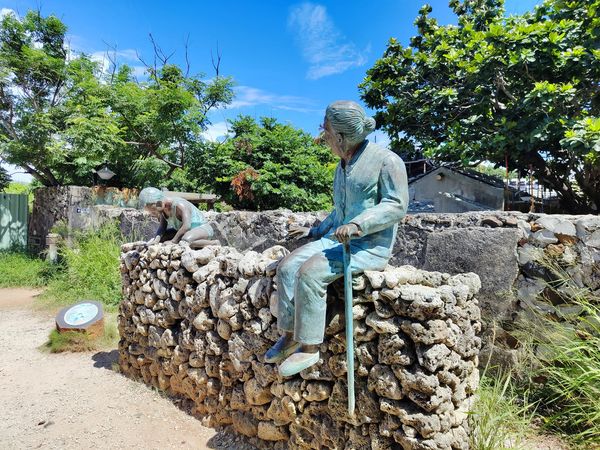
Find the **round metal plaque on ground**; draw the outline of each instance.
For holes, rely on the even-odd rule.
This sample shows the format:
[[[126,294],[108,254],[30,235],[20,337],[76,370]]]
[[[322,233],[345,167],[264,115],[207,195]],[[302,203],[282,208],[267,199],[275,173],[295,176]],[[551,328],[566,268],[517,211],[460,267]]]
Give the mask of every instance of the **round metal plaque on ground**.
[[[93,336],[101,336],[104,330],[103,313],[102,304],[96,301],[87,300],[67,307],[60,310],[56,317],[56,327],[59,332],[72,331],[84,331]]]

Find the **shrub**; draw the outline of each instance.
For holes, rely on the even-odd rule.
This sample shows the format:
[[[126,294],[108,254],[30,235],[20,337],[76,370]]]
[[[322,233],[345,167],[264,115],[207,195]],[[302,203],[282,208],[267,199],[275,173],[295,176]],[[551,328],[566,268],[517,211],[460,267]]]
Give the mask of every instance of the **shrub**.
[[[90,299],[100,301],[110,309],[115,307],[121,301],[121,280],[119,266],[120,245],[123,239],[115,224],[101,228],[97,231],[83,233],[76,236],[71,247],[61,244],[59,252],[62,269],[60,273],[50,281],[44,296],[60,303],[70,303],[85,299]]]
[[[0,252],[0,287],[37,287],[44,286],[55,273],[55,269],[47,262],[39,258],[30,255],[24,252],[14,251]]]

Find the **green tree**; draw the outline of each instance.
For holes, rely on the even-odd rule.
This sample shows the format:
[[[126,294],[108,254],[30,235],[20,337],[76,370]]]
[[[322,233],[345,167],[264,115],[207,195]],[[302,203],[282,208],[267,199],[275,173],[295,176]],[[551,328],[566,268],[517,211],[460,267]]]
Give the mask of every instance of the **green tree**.
[[[52,136],[63,127],[64,117],[58,107],[68,83],[68,72],[67,52],[64,42],[66,27],[54,15],[44,19],[39,13],[31,11],[21,20],[11,13],[4,16],[0,28],[0,156],[8,162],[20,166],[44,184],[58,184],[57,168],[64,159],[55,156],[49,148]]]
[[[442,160],[475,164],[486,159],[503,168],[507,157],[510,170],[533,170],[534,176],[558,194],[565,209],[571,212],[597,212],[600,207],[600,23],[600,0],[546,0],[532,12],[510,17],[505,17],[502,0],[450,0],[450,4],[458,18],[458,25],[441,26],[430,15],[432,8],[427,5],[422,8],[416,22],[418,33],[407,48],[391,38],[384,54],[368,72],[365,80],[360,86],[362,98],[370,107],[378,109],[377,121],[390,135],[397,150],[424,149],[428,156]]]
[[[121,162],[118,166],[122,172],[117,174],[124,179],[132,180],[132,184],[137,186],[162,184],[175,188],[189,188],[194,185],[194,176],[188,170],[188,153],[202,143],[201,134],[209,123],[208,114],[211,109],[225,105],[233,100],[232,79],[218,75],[209,82],[203,81],[200,76],[190,76],[177,66],[168,62],[168,58],[162,57],[161,66],[148,67],[149,78],[147,82],[139,83],[132,77],[130,68],[123,65],[113,78],[110,104],[112,113],[120,131],[124,148],[117,148],[112,159]]]
[[[0,192],[6,189],[9,185],[11,181],[11,177],[10,176],[5,168],[0,166]]]
[[[0,156],[8,162],[22,167],[44,185],[77,184],[91,184],[93,170],[107,159],[116,175],[116,184],[135,187],[151,184],[166,184],[167,179],[177,171],[186,171],[186,150],[198,139],[208,123],[207,113],[213,108],[230,102],[233,96],[231,78],[217,75],[210,82],[202,81],[202,76],[191,76],[172,63],[154,42],[156,64],[147,67],[148,80],[139,82],[133,77],[131,69],[125,65],[118,67],[116,59],[110,59],[110,69],[106,71],[84,54],[72,55],[64,43],[66,26],[54,16],[42,17],[39,12],[30,11],[21,19],[10,13],[3,18],[0,27]],[[186,180],[180,172],[174,179]]]
[[[332,204],[332,185],[335,160],[328,148],[314,143],[313,139],[309,134],[290,125],[282,125],[272,118],[262,118],[259,123],[249,116],[241,116],[231,122],[232,137],[222,143],[213,143],[199,148],[194,154],[194,162],[190,164],[202,183],[234,207],[256,210],[287,208],[297,211],[329,209]]]

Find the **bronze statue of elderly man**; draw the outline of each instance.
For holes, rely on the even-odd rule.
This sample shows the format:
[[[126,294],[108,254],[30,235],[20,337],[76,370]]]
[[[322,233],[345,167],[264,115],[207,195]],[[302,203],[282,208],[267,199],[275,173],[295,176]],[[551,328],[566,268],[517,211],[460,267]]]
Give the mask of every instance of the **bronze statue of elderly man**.
[[[322,138],[340,160],[335,171],[334,184],[334,209],[320,225],[312,228],[290,227],[290,235],[298,238],[308,237],[316,240],[293,251],[278,265],[277,274],[279,296],[278,309],[278,328],[284,335],[266,352],[265,361],[269,363],[280,363],[279,372],[284,376],[294,375],[319,361],[319,344],[323,343],[326,315],[326,294],[328,284],[343,276],[343,243],[350,241],[351,269],[353,275],[368,270],[383,270],[388,263],[397,231],[397,224],[406,214],[408,203],[408,189],[406,169],[401,158],[392,152],[368,141],[366,137],[376,128],[374,119],[366,116],[364,111],[357,103],[349,101],[336,101],[327,107],[324,121]]]

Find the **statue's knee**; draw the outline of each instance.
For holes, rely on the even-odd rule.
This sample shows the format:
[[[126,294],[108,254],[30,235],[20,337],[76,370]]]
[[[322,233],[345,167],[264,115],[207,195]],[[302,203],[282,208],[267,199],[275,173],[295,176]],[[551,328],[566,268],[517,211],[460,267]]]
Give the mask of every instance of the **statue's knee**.
[[[298,271],[298,280],[305,283],[317,280],[319,279],[322,273],[322,269],[318,268],[318,260],[311,258],[302,265]]]
[[[291,277],[294,277],[295,275],[296,274],[292,273],[293,269],[292,264],[290,264],[288,258],[284,258],[278,265],[276,271],[278,279],[287,279]]]

